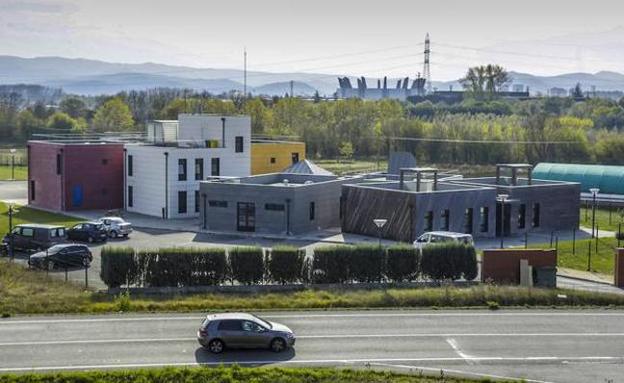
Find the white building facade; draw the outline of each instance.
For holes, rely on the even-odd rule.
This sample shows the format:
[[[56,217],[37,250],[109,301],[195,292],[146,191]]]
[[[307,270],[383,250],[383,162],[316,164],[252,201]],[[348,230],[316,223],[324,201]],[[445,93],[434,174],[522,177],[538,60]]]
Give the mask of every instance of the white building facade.
[[[148,123],[148,136],[157,137],[161,139],[143,144],[126,144],[124,156],[124,201],[126,211],[164,218],[191,218],[199,216],[199,182],[212,177],[234,177],[249,176],[251,172],[251,122],[249,116],[236,116],[190,115],[179,115],[179,125],[176,133],[159,134],[159,122]],[[170,129],[171,122],[167,121],[167,129]]]

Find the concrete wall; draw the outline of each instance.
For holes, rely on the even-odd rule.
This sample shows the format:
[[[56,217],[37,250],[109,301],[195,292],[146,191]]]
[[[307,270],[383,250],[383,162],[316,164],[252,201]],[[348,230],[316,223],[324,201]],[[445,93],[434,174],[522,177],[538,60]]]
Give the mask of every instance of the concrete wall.
[[[251,159],[251,175],[281,172],[293,164],[292,159],[292,154],[297,153],[300,161],[305,159],[305,143],[301,142],[252,142]],[[273,158],[274,162],[271,161]]]
[[[224,116],[201,114],[179,114],[178,119],[179,123],[178,140],[187,141],[205,142],[207,140],[216,140],[220,142],[220,146],[230,147],[234,148],[234,136],[244,136],[244,145],[246,153],[250,151],[251,137],[251,120],[249,116]],[[225,145],[222,141],[222,118],[225,118]]]
[[[505,284],[520,284],[520,260],[527,259],[530,267],[557,267],[557,250],[551,250],[529,249],[515,250],[501,249],[503,250],[484,250],[482,258],[481,277],[483,282],[490,282]]]

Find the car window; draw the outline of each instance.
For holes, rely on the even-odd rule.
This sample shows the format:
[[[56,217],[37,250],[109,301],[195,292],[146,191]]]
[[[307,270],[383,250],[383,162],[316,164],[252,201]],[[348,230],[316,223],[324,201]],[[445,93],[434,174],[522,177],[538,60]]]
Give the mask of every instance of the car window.
[[[109,225],[110,223],[110,221],[105,219],[106,220],[101,221],[106,225]]]
[[[242,327],[243,331],[250,332],[260,332],[264,330],[264,328],[257,324],[253,322],[249,321],[243,321],[242,323]]]
[[[27,237],[34,237],[34,229],[30,228],[21,228],[21,235]]]
[[[57,231],[59,237],[61,237],[65,236],[65,229],[63,228],[58,228]]]
[[[81,230],[83,225],[82,224],[78,224],[74,226],[73,229],[77,230]]]
[[[241,321],[239,320],[224,320],[219,323],[218,330],[233,331],[240,331],[241,329]]]
[[[430,236],[426,234],[421,236],[417,239],[417,242],[422,243],[428,242],[427,241],[429,237]]]

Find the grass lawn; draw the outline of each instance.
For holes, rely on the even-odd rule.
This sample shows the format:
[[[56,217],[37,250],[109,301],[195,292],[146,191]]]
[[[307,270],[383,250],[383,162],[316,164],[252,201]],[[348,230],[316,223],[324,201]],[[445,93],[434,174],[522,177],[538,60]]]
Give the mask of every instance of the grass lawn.
[[[609,209],[596,209],[596,223],[600,231],[603,230],[617,232],[618,230],[618,223],[624,222],[624,219],[619,215],[619,211],[624,212],[624,210],[615,208]],[[591,206],[586,210],[583,204],[580,213],[580,225],[582,226],[591,228],[592,224],[592,211]],[[622,225],[622,230],[624,233],[624,223]],[[610,210],[611,212],[611,220],[609,220]]]
[[[558,266],[585,271],[587,270],[588,261],[589,245],[591,241],[591,271],[606,274],[613,275],[615,250],[618,241],[614,238],[600,238],[598,241],[598,251],[596,254],[595,240],[585,239],[587,240],[577,240],[575,248],[573,252],[573,241],[560,241],[558,245]],[[550,244],[539,244],[537,245],[530,245],[531,248],[550,248]]]
[[[464,378],[454,378],[450,377],[411,375],[369,370],[355,370],[331,368],[278,368],[274,367],[252,368],[244,368],[237,366],[227,367],[222,366],[214,368],[169,368],[117,371],[96,371],[28,374],[10,374],[0,375],[0,383],[75,383],[96,382],[119,383],[136,383],[151,382],[166,383],[189,382],[218,383],[224,382],[233,383],[253,382],[258,383],[387,383],[459,383],[492,382],[488,379],[475,380]],[[504,382],[512,382],[510,379]]]
[[[28,175],[26,166],[15,166],[15,180],[27,180]],[[0,165],[0,180],[7,180],[11,179],[12,175],[12,170],[11,166]]]
[[[322,160],[314,161],[316,164],[327,170],[339,175],[350,173],[367,172],[386,171],[387,167],[387,161],[384,159],[379,161],[379,166],[375,159],[369,160],[351,160],[347,161],[337,160]]]
[[[72,226],[78,222],[82,222],[85,220],[80,220],[76,218],[59,214],[51,213],[23,206],[19,206],[16,208],[20,211],[13,216],[13,223],[14,225],[26,223],[35,223],[46,224],[63,225],[67,227]],[[8,206],[0,201],[0,234],[3,235],[8,232]]]

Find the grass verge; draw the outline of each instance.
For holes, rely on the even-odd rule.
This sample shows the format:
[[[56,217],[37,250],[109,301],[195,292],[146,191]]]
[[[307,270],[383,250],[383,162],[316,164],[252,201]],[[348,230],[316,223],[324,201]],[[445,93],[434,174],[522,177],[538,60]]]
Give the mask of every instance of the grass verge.
[[[27,180],[28,175],[28,171],[26,166],[15,166],[14,172],[15,180],[19,180],[22,181]],[[10,180],[12,177],[12,170],[11,166],[0,165],[0,180]]]
[[[232,367],[200,368],[169,368],[103,372],[97,371],[30,374],[10,374],[0,375],[0,383],[94,383],[98,382],[117,383],[141,383],[145,382],[160,383],[171,383],[186,382],[219,383],[223,382],[234,383],[250,382],[261,383],[356,383],[434,383],[438,382],[457,383],[491,382],[489,379],[474,380],[463,378],[423,376],[422,374],[402,374],[369,370],[359,370],[328,368],[276,368],[272,367],[248,369],[234,366]]]
[[[577,240],[575,247],[572,241],[560,241],[558,244],[558,266],[584,271],[588,269],[589,248],[591,245],[591,271],[609,275],[613,275],[614,271],[615,250],[618,241],[614,238],[598,238],[598,251],[596,252],[596,239]],[[538,244],[528,246],[534,248],[549,248],[550,244]]]
[[[81,313],[141,312],[172,311],[182,312],[199,311],[246,310],[277,310],[361,308],[429,308],[446,307],[453,308],[474,307],[494,309],[508,307],[589,307],[604,306],[624,307],[624,295],[557,289],[553,290],[505,286],[483,285],[462,288],[454,287],[412,289],[395,289],[364,291],[326,291],[308,290],[300,292],[260,294],[204,294],[177,296],[130,296],[124,295],[113,297],[109,295],[84,291],[81,287],[46,276],[45,271],[30,271],[17,264],[0,259],[0,314],[7,316],[18,314]],[[565,294],[567,298],[563,299],[558,294]]]
[[[44,211],[23,206],[17,206],[18,212],[13,215],[13,225],[28,223],[50,224],[70,227],[77,223],[85,221],[76,218],[60,214],[57,214]],[[4,203],[0,202],[0,235],[3,235],[8,232],[8,206]]]
[[[603,230],[617,232],[619,223],[624,222],[624,208],[613,207],[608,209],[602,208],[596,209],[596,224],[601,231]],[[591,228],[592,224],[592,212],[591,205],[587,207],[584,204],[580,212],[580,225],[586,227]],[[624,231],[624,223],[622,225],[622,231]]]

